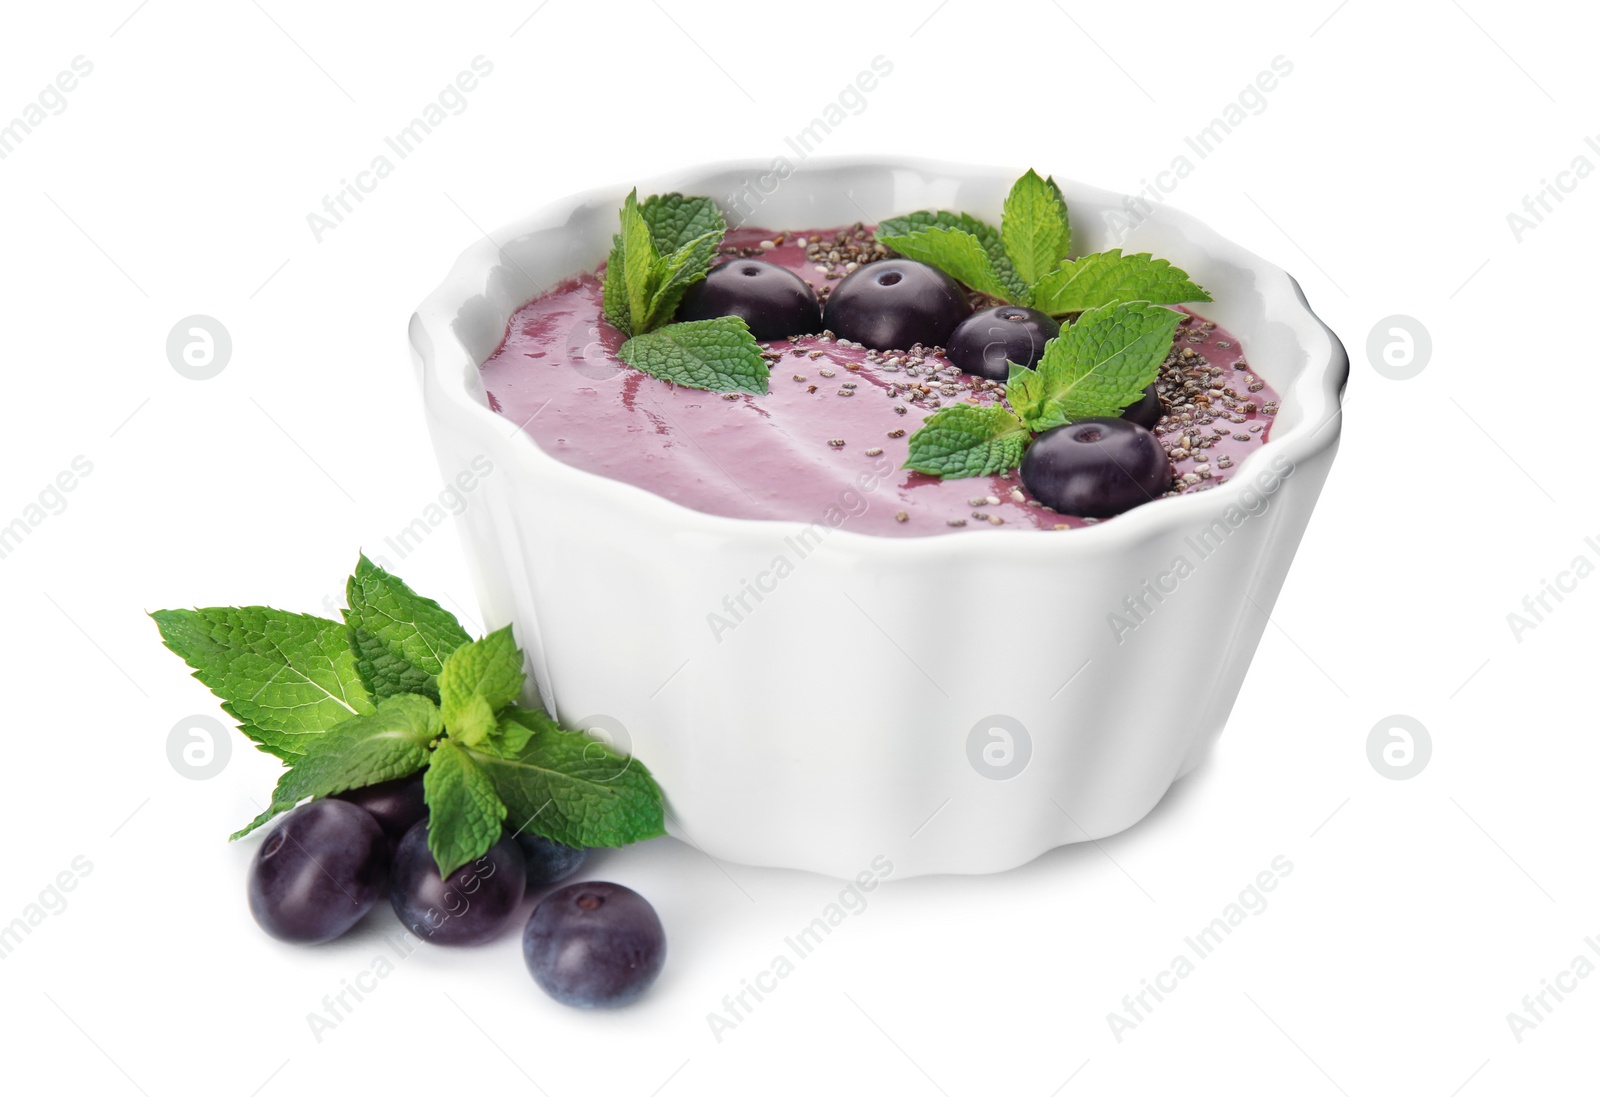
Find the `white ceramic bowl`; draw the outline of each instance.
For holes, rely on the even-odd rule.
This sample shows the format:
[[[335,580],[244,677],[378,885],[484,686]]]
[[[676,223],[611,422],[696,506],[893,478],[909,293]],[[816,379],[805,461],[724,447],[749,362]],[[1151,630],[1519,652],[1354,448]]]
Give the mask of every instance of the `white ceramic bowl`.
[[[1160,206],[1128,233],[1123,196],[1065,181],[1076,253],[1118,246],[1171,259],[1214,294],[1203,313],[1239,336],[1249,362],[1283,397],[1270,440],[1214,490],[1159,500],[1090,528],[885,538],[836,529],[719,642],[706,617],[781,554],[803,523],[716,517],[560,462],[488,406],[478,368],[500,344],[512,312],[547,286],[604,261],[627,185],[562,199],[468,249],[409,325],[432,438],[447,480],[486,456],[492,463],[460,521],[488,627],[514,623],[540,696],[565,721],[608,729],[652,769],[667,794],[670,831],[720,859],[851,877],[886,856],[896,876],[1003,871],[1058,845],[1110,835],[1140,820],[1201,759],[1226,721],[1336,450],[1347,355],[1287,274],[1178,211]],[[748,223],[778,229],[839,225],[932,207],[964,210],[996,222],[1016,170],[855,158],[805,162],[765,198]],[[640,195],[674,190],[725,199],[767,178],[771,164],[718,165],[639,182]]]

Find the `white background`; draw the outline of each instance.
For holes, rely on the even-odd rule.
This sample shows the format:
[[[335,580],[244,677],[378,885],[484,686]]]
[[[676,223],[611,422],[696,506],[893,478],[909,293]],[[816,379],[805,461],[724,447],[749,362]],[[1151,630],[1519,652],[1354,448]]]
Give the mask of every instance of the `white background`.
[[[1593,310],[1600,179],[1588,178],[1519,242],[1505,218],[1600,135],[1592,51],[1600,23],[1573,5],[1436,0],[1312,4],[852,3],[362,5],[126,0],[111,4],[12,6],[0,44],[0,121],[20,111],[79,54],[94,70],[0,165],[4,369],[0,525],[16,517],[80,454],[94,469],[0,566],[7,693],[0,924],[17,916],[79,855],[93,869],[0,966],[0,1021],[8,1080],[36,1091],[214,1095],[469,1087],[495,1092],[1097,1094],[1192,1092],[1488,1095],[1593,1091],[1600,977],[1587,978],[1518,1042],[1506,1018],[1600,937],[1593,681],[1600,579],[1587,579],[1519,642],[1505,618],[1600,534],[1594,497]],[[418,947],[342,1024],[315,1041],[305,1016],[370,965],[398,926],[384,909],[342,942],[305,950],[274,943],[251,924],[242,893],[252,845],[223,842],[271,786],[278,765],[240,740],[219,776],[195,782],[168,763],[168,730],[216,703],[158,643],[146,609],[253,602],[321,613],[357,555],[412,522],[440,490],[403,339],[408,315],[465,245],[552,197],[705,159],[776,156],[879,53],[894,71],[818,151],[972,158],[1134,191],[1186,151],[1196,166],[1170,200],[1292,271],[1353,354],[1344,447],[1226,732],[1210,761],[1132,831],[991,878],[914,880],[886,887],[720,1044],[705,1019],[837,893],[827,878],[715,864],[670,838],[597,859],[592,870],[649,896],[670,932],[668,970],[637,1008],[598,1016],[557,1007],[526,976],[515,935],[473,952]],[[494,72],[344,223],[317,242],[305,219],[479,54]],[[1295,866],[1269,902],[1119,1043],[1106,1020],[1279,854]],[[455,532],[443,527],[396,568],[479,627]],[[1414,316],[1433,334],[1434,358],[1415,380],[1387,381],[1368,363],[1368,331],[1391,313]],[[228,326],[234,356],[214,381],[180,378],[163,349],[174,322],[200,312]],[[1368,731],[1395,712],[1425,724],[1434,752],[1420,776],[1392,781],[1368,762]],[[1201,161],[1184,145],[1280,54],[1294,71],[1214,153]]]

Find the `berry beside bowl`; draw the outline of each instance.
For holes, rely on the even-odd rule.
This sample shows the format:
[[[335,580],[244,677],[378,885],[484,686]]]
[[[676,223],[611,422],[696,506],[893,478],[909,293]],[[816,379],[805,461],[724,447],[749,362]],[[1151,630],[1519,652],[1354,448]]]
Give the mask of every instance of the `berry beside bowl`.
[[[1234,356],[1278,396],[1272,427],[1230,464],[1199,470],[1211,438],[1253,437],[1245,423],[1179,429],[1141,399],[1076,441],[1040,434],[1033,478],[921,482],[899,468],[858,480],[849,462],[905,448],[892,431],[838,438],[837,461],[808,449],[804,466],[762,441],[763,396],[653,389],[656,379],[610,365],[619,342],[597,325],[573,342],[574,384],[596,393],[605,385],[657,415],[663,432],[593,444],[511,428],[485,384],[483,369],[508,340],[508,324],[524,305],[605,262],[629,184],[559,200],[468,249],[409,327],[431,436],[446,479],[486,456],[495,468],[459,519],[488,628],[514,623],[529,659],[530,689],[567,722],[605,713],[659,780],[668,800],[669,829],[718,859],[852,877],[880,862],[895,876],[1004,871],[1059,845],[1101,838],[1133,825],[1202,760],[1225,724],[1337,450],[1347,356],[1287,273],[1167,205],[1138,212],[1121,195],[1058,179],[1072,218],[1073,252],[1151,253],[1183,269],[1212,296],[1174,337],[1175,362],[1201,357],[1211,372],[1176,372],[1158,382],[1192,409],[1230,388]],[[725,164],[638,182],[638,192],[712,195],[736,220],[777,234],[952,208],[997,225],[1017,170],[873,158],[803,163],[769,190],[770,164]],[[892,256],[862,263],[831,285],[822,320],[836,338],[905,354],[955,339],[973,301],[948,292],[938,270]],[[626,444],[670,439],[671,418],[712,422],[733,458],[706,473],[730,508],[719,514],[642,487]],[[771,361],[773,393],[824,395],[843,423],[865,413],[896,415],[893,402],[808,352]],[[1118,460],[1149,461],[1123,472],[1127,482],[1155,487],[1154,432],[1179,473],[1172,490],[1103,520],[1092,513],[1123,487],[1107,477]],[[941,492],[963,505],[937,533],[907,537],[898,499]],[[796,517],[741,516],[740,510],[801,498]],[[1085,513],[1034,509],[1030,494]],[[1072,452],[1065,465],[1047,459],[1059,444]],[[998,506],[1019,520],[990,526]]]

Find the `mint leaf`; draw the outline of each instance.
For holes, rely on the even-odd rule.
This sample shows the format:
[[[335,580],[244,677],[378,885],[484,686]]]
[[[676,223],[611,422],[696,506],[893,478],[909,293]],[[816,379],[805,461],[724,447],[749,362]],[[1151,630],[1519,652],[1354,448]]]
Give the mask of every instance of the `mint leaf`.
[[[1011,292],[1006,300],[1019,301],[1027,298],[1027,285],[1019,278],[1005,249],[999,229],[965,213],[926,210],[887,219],[878,224],[876,234],[880,241],[889,236],[909,236],[926,227],[938,227],[963,231],[975,236],[983,247],[1000,281]]]
[[[879,241],[911,259],[936,266],[960,282],[978,292],[1009,301],[1026,302],[1026,292],[1020,293],[1002,279],[993,261],[978,237],[964,230],[931,226],[903,236],[879,236]]]
[[[1171,309],[1136,301],[1088,310],[1047,344],[1036,370],[1014,365],[1006,387],[1006,398],[1032,431],[1043,431],[1087,416],[1118,416],[1155,378],[1168,354],[1181,314]]]
[[[886,235],[895,236],[908,235],[929,227],[939,227],[964,231],[978,237],[987,249],[999,249],[999,254],[1003,255],[998,228],[968,214],[949,211],[922,210],[906,215],[887,218],[877,224],[876,234],[880,239]]]
[[[659,255],[667,255],[708,234],[714,234],[718,244],[726,231],[726,223],[722,212],[710,198],[671,193],[647,197],[639,206],[640,212],[649,226],[654,246]]]
[[[657,256],[648,224],[638,210],[635,191],[628,195],[622,213],[623,281],[633,333],[646,330],[643,326],[654,294]]]
[[[1031,167],[1013,186],[1004,204],[1001,232],[1003,244],[1019,278],[1030,286],[1058,265],[1067,256],[1070,238],[1066,205],[1054,180],[1041,178]]]
[[[768,391],[769,369],[743,318],[727,316],[713,319],[670,324],[654,332],[635,336],[623,344],[618,353],[623,362],[654,376],[687,387],[717,391],[736,391],[762,395]]]
[[[446,658],[438,677],[441,711],[444,723],[453,737],[467,745],[480,743],[496,726],[495,713],[518,698],[525,679],[522,655],[515,642],[509,625],[480,640],[461,645]]]
[[[636,190],[629,193],[620,212],[621,232],[613,237],[613,248],[608,258],[603,285],[602,313],[606,321],[626,335],[641,333],[654,292],[653,275],[658,257],[649,224],[639,210]]]
[[[351,717],[371,713],[374,705],[361,678],[342,623],[263,607],[216,607],[192,610],[162,610],[151,613],[166,647],[188,663],[197,678],[223,700],[223,709],[241,723],[241,730],[266,752],[290,762],[303,753],[313,738]]]
[[[482,856],[499,840],[507,809],[484,770],[477,765],[465,750],[450,739],[443,739],[434,751],[424,779],[424,796],[429,809],[428,844],[441,876],[447,876],[461,866]]]
[[[1174,304],[1193,301],[1211,301],[1211,297],[1182,270],[1147,253],[1123,255],[1120,249],[1112,249],[1065,262],[1041,278],[1034,287],[1034,307],[1054,315],[1085,310],[1117,302],[1137,300],[1160,304]]]
[[[406,693],[421,693],[438,700],[437,677],[448,654],[471,640],[454,616],[436,602],[415,593],[408,585],[362,555],[347,585],[348,608],[343,613],[362,680],[376,699]]]
[[[602,316],[606,322],[625,335],[632,335],[633,325],[623,273],[626,265],[625,250],[621,235],[616,235],[602,277]]]
[[[660,791],[642,763],[618,754],[602,743],[581,734],[558,729],[552,722],[550,726],[534,732],[524,748],[508,758],[473,748],[466,752],[490,777],[499,796],[508,809],[507,824],[514,830],[525,830],[573,847],[615,847],[664,834]]]
[[[937,410],[909,440],[909,456],[905,467],[946,479],[990,475],[1017,467],[1031,437],[1022,421],[1008,409],[999,405],[985,407],[960,404]]]
[[[651,297],[649,309],[642,325],[635,325],[641,333],[654,330],[670,320],[686,291],[695,283],[703,279],[709,271],[722,235],[719,230],[691,240],[675,251],[655,261],[652,270]]]
[[[428,744],[443,730],[438,710],[431,700],[413,693],[386,698],[371,714],[350,718],[322,734],[308,739],[304,752],[280,778],[267,809],[230,838],[238,839],[308,797],[322,797],[411,775],[429,764]]]

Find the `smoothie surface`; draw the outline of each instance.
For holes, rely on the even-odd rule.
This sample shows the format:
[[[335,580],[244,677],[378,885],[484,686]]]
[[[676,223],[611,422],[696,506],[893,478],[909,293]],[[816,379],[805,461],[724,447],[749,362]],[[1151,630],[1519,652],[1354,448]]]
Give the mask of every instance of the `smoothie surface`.
[[[587,273],[557,285],[513,314],[502,344],[481,369],[491,408],[526,431],[545,452],[577,468],[637,486],[696,510],[730,517],[822,522],[877,536],[907,536],[1079,528],[1096,520],[1058,514],[1032,501],[1015,470],[1003,475],[945,480],[903,469],[910,435],[941,405],[998,402],[1001,386],[955,370],[935,348],[868,349],[820,334],[762,344],[773,353],[769,393],[760,396],[685,389],[633,369],[615,356],[625,338],[601,319],[601,283]],[[1201,491],[1224,481],[1269,437],[1279,396],[1246,365],[1238,339],[1188,309],[1157,383],[1167,413],[1154,431],[1173,460],[1175,476],[1169,493]],[[724,251],[751,254],[795,271],[821,293],[836,283],[841,267],[815,258],[843,229],[776,231],[744,228],[728,232]]]

